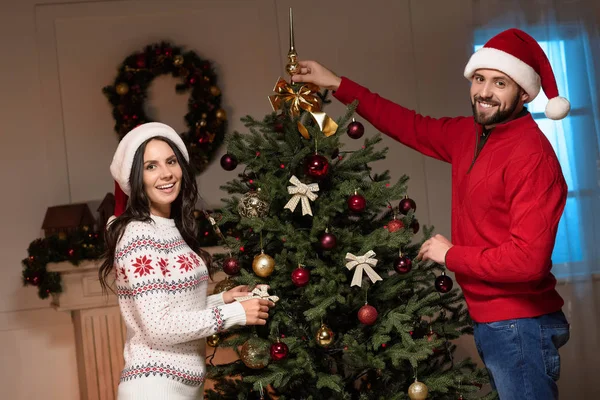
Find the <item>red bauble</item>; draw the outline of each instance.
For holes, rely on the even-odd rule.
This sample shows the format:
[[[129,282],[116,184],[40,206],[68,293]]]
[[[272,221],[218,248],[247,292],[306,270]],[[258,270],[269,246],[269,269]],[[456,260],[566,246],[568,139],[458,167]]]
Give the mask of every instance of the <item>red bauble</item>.
[[[412,229],[414,234],[416,234],[419,230],[420,227],[419,223],[417,219],[413,219],[413,220],[410,225],[410,226]]]
[[[377,318],[378,314],[377,310],[373,306],[366,304],[362,306],[358,312],[358,318],[361,323],[366,325],[370,325],[374,324]]]
[[[447,293],[451,290],[453,286],[453,282],[451,278],[443,273],[435,279],[435,287],[438,292],[443,293]]]
[[[404,255],[402,255],[397,258],[394,263],[394,268],[398,273],[402,274],[410,272],[412,268],[412,260],[408,257]]]
[[[321,248],[324,250],[331,250],[336,247],[337,241],[337,240],[336,236],[328,232],[324,232],[319,239]]]
[[[399,212],[405,215],[411,210],[416,211],[416,205],[415,201],[411,199],[406,196],[405,198],[400,201],[399,206]]]
[[[360,195],[356,194],[353,194],[348,200],[348,207],[351,211],[356,212],[363,212],[366,207],[366,201],[364,197]]]
[[[234,258],[230,257],[230,258],[225,259],[223,263],[223,270],[226,274],[230,275],[234,275],[240,272],[240,265],[238,260]]]
[[[387,228],[389,232],[395,232],[403,228],[404,226],[403,222],[401,220],[393,219],[388,223]]]
[[[34,286],[38,286],[40,283],[40,276],[38,274],[34,274],[31,278],[30,281]]]
[[[144,54],[138,54],[136,58],[136,64],[137,68],[145,68],[146,64],[146,55]]]
[[[220,163],[223,169],[230,171],[234,170],[237,166],[238,165],[238,161],[236,157],[230,154],[226,154],[221,157]]]
[[[329,167],[329,163],[326,157],[316,154],[306,157],[304,164],[304,170],[305,174],[313,178],[318,179],[323,179],[327,175]]]
[[[289,353],[289,349],[288,346],[284,343],[279,341],[279,340],[275,343],[271,344],[270,351],[271,358],[275,361],[278,361],[283,359],[287,357]]]
[[[364,128],[363,124],[357,121],[354,121],[348,125],[347,132],[348,136],[354,139],[358,139],[363,136],[364,132]]]
[[[298,267],[292,272],[291,277],[293,283],[298,287],[302,287],[308,284],[308,283],[310,279],[310,270],[306,269],[307,268]]]

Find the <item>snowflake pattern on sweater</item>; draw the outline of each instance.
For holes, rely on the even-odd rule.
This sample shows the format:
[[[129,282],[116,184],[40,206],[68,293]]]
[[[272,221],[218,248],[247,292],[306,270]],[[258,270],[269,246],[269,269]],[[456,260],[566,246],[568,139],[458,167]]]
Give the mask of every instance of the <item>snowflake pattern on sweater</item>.
[[[115,252],[115,271],[117,294],[122,316],[127,328],[127,335],[124,351],[125,366],[121,376],[121,383],[136,381],[142,386],[146,377],[160,377],[168,380],[170,387],[175,383],[195,387],[203,384],[205,373],[204,357],[201,351],[206,337],[235,325],[245,325],[245,311],[239,302],[224,305],[221,294],[206,297],[208,272],[203,260],[190,249],[175,226],[174,220],[152,216],[152,222],[132,222],[127,226]]]

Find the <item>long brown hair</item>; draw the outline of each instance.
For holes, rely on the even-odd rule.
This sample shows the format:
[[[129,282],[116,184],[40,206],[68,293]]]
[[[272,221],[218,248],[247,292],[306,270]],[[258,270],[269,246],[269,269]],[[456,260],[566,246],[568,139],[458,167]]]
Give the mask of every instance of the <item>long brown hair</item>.
[[[194,217],[194,211],[198,196],[197,184],[192,166],[187,162],[179,148],[170,140],[164,137],[157,136],[147,140],[140,145],[135,154],[129,179],[131,190],[127,206],[124,212],[109,224],[105,233],[105,252],[102,264],[99,269],[99,279],[104,293],[107,293],[107,289],[113,290],[108,281],[110,275],[114,267],[116,247],[128,224],[133,221],[151,222],[150,209],[150,202],[144,190],[143,177],[144,152],[148,142],[152,140],[160,140],[168,144],[173,151],[182,170],[181,188],[179,194],[171,206],[171,217],[187,245],[202,257],[210,272],[212,258],[206,251],[202,250],[196,237],[196,221]]]

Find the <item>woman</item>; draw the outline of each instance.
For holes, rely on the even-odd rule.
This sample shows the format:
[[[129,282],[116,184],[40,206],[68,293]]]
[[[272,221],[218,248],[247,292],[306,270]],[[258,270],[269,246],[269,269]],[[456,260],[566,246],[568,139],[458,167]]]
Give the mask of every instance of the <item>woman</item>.
[[[129,196],[129,202],[123,214],[110,222],[105,236],[107,251],[106,258],[100,269],[100,279],[104,288],[108,287],[107,281],[114,267],[117,292],[121,313],[127,327],[127,336],[124,351],[125,366],[121,376],[118,392],[119,400],[144,399],[201,399],[205,370],[203,354],[204,338],[235,325],[265,325],[272,302],[260,299],[236,302],[236,297],[249,295],[247,286],[239,286],[227,292],[206,297],[207,283],[209,276],[205,259],[196,253],[200,250],[195,238],[193,211],[197,198],[197,188],[195,178],[190,166],[187,149],[178,134],[169,126],[159,123],[148,123],[136,127],[121,140],[110,167],[111,174],[125,194]]]

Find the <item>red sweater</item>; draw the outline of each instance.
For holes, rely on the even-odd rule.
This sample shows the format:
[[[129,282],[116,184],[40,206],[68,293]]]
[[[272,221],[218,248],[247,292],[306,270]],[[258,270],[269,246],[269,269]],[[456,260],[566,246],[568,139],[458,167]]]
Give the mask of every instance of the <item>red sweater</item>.
[[[475,123],[473,117],[444,118],[436,119],[422,116],[387,100],[346,78],[342,78],[342,82],[334,96],[346,105],[356,99],[360,102],[357,112],[382,132],[425,155],[450,163],[452,167],[452,225],[451,230],[453,246],[446,255],[446,267],[453,272],[463,291],[472,319],[478,322],[490,322],[518,318],[533,317],[560,310],[564,301],[555,289],[556,279],[551,273],[551,255],[554,245],[558,224],[566,202],[567,188],[559,163],[552,147],[530,114],[496,126],[489,134],[487,141],[475,159],[476,143],[482,132],[482,126]]]

